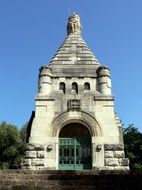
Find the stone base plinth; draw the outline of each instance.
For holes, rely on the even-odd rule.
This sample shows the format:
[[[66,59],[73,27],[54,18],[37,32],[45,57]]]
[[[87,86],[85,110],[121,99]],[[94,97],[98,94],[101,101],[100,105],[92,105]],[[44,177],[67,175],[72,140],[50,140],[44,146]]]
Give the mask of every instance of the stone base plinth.
[[[95,167],[95,170],[129,170],[129,159],[127,158],[125,158],[124,151],[124,146],[120,144],[103,144],[105,145],[98,146],[96,145],[93,150],[95,153],[96,154],[92,154],[93,156],[92,160],[95,164],[92,163],[92,171]],[[36,170],[58,170],[58,165],[57,160],[60,158],[56,157],[58,153],[56,153],[54,148],[53,150],[54,145],[37,144],[27,143],[26,157],[25,158],[21,163],[21,168],[23,169]],[[101,152],[103,156],[102,159],[105,162],[101,162],[101,164],[99,159],[97,163],[97,159],[95,159]],[[97,148],[100,147],[100,149]]]

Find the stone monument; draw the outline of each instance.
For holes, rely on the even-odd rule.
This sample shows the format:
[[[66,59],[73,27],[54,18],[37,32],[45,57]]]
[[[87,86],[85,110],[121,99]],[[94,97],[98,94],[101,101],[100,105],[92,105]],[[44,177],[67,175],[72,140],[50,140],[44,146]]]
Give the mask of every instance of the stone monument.
[[[104,170],[129,170],[129,160],[125,157],[124,150],[123,137],[121,123],[114,109],[114,97],[111,90],[111,77],[109,68],[101,65],[86,44],[81,35],[82,26],[81,25],[79,16],[74,13],[68,18],[67,29],[67,36],[48,65],[41,66],[39,71],[38,86],[38,92],[35,99],[36,104],[36,108],[31,117],[28,128],[28,138],[26,156],[21,165],[22,169],[40,170],[44,169],[53,170],[91,170],[95,169]]]

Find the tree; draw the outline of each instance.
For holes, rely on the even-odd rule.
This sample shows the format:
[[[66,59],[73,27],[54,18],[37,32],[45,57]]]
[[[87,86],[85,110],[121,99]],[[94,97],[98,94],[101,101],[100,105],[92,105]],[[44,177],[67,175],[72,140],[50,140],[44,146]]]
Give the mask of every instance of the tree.
[[[142,169],[142,133],[139,132],[137,128],[135,128],[133,124],[131,124],[126,128],[124,130],[124,141],[126,157],[128,157],[130,160],[130,168],[133,169]]]
[[[20,168],[21,159],[24,157],[25,151],[25,142],[21,141],[23,140],[20,135],[20,133],[17,127],[13,125],[9,124],[5,122],[2,122],[0,125],[0,168],[3,169],[9,168],[10,169],[15,169]]]
[[[22,142],[26,143],[27,139],[27,130],[28,122],[27,122],[21,127],[20,132],[20,138]]]

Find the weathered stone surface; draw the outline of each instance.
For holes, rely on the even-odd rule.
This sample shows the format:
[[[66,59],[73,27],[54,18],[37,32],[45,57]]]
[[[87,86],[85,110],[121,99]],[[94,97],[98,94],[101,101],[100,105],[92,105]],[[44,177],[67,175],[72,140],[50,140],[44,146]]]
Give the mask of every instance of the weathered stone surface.
[[[34,159],[31,161],[31,165],[34,166],[44,166],[44,160],[42,159]]]
[[[63,43],[57,51],[55,55],[48,65],[41,66],[38,79],[38,92],[35,99],[36,103],[36,107],[34,116],[31,121],[29,127],[29,143],[27,146],[27,151],[36,151],[36,158],[32,160],[32,166],[38,169],[54,169],[58,170],[59,166],[59,156],[60,143],[59,139],[62,129],[66,137],[70,136],[71,137],[77,136],[90,138],[92,145],[87,145],[86,150],[91,153],[90,157],[91,163],[87,164],[99,169],[104,167],[105,158],[113,160],[107,160],[106,168],[114,169],[114,166],[118,166],[118,158],[122,157],[120,152],[115,153],[117,159],[113,159],[115,151],[123,151],[124,149],[120,142],[123,144],[120,131],[121,123],[118,122],[118,118],[114,112],[114,98],[111,89],[111,79],[109,69],[105,66],[102,67],[79,33],[81,28],[75,24],[81,24],[75,15],[74,16],[75,22],[70,22],[68,26],[69,35],[65,39]],[[81,126],[82,130],[77,130],[76,124]],[[34,155],[31,157],[30,153],[27,153],[27,157],[34,158]],[[69,129],[65,128],[71,124]],[[87,90],[85,84],[88,84]],[[67,106],[67,102],[69,102],[68,108]]]
[[[26,151],[26,158],[36,158],[36,151]]]
[[[124,171],[128,171],[129,170],[129,166],[118,166],[114,167],[114,170],[119,170],[120,172],[120,170]]]
[[[103,167],[98,170],[102,171],[106,170],[104,171],[110,171],[114,170],[115,167],[113,166],[107,166]]]
[[[105,158],[113,158],[114,156],[114,152],[112,151],[105,151]]]
[[[22,170],[36,170],[37,168],[37,166],[33,166],[29,165],[31,166],[22,166]]]
[[[124,156],[124,151],[114,151],[114,157],[119,158],[123,158]]]
[[[127,158],[119,158],[119,165],[122,166],[129,166],[129,159]]]
[[[24,159],[23,161],[22,159],[21,165],[24,166],[30,166],[31,164],[31,159]]]
[[[142,188],[142,173],[137,173],[129,172],[128,170],[104,171],[52,171],[42,170],[44,171],[38,170],[39,171],[19,170],[7,170],[5,171],[0,171],[0,190],[124,190],[122,189],[127,190],[127,189],[132,190],[141,190]]]
[[[106,158],[105,161],[105,165],[108,166],[118,166],[118,159],[116,158]]]
[[[31,150],[29,151],[34,150],[42,150],[40,151],[44,150],[45,150],[45,149],[44,145],[40,144],[38,144],[28,143],[26,146],[26,150]]]
[[[37,151],[37,158],[44,158],[45,156],[45,151]]]
[[[40,166],[42,165],[38,166],[36,166],[36,170],[44,170],[45,169],[44,165]]]
[[[124,150],[124,146],[121,144],[105,144],[104,147],[105,150]]]
[[[68,19],[67,29],[67,33],[68,35],[71,34],[80,34],[81,32],[82,27],[80,22],[80,18],[77,14],[73,13]]]

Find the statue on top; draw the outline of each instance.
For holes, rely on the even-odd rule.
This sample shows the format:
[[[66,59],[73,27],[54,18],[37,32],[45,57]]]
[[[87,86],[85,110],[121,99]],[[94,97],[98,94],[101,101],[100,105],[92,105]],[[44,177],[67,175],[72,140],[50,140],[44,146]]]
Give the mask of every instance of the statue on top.
[[[67,29],[67,33],[68,35],[71,34],[80,34],[82,29],[81,23],[80,22],[80,18],[77,14],[73,13],[68,19]]]

